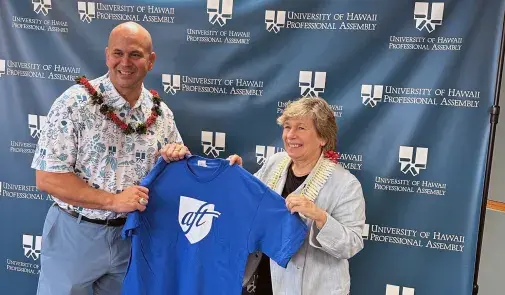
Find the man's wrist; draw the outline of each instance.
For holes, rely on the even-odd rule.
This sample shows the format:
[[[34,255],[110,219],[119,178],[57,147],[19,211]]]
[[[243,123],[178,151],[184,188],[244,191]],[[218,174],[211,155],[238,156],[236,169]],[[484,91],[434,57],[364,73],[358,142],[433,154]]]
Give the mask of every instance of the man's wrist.
[[[101,198],[103,200],[103,204],[102,205],[104,210],[110,211],[114,211],[114,194],[109,193],[101,190],[100,195],[102,195]]]

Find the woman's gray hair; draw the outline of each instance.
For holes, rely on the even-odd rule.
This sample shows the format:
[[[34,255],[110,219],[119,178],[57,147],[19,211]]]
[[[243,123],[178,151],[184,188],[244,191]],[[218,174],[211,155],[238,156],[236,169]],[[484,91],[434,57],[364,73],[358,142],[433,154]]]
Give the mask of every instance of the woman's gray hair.
[[[327,102],[323,99],[318,97],[313,98],[309,97],[307,98],[301,98],[292,102],[288,103],[281,116],[277,118],[277,123],[282,126],[288,119],[309,116],[312,118],[317,133],[320,138],[326,141],[326,144],[323,148],[323,152],[332,151],[336,151],[336,143],[338,128],[333,110],[331,108]]]

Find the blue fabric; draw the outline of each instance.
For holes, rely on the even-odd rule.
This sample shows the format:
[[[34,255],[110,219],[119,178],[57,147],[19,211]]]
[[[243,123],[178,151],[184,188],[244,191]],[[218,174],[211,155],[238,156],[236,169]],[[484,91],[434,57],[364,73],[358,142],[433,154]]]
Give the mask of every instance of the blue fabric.
[[[309,229],[297,214],[291,214],[287,209],[283,198],[241,167],[236,165],[230,166],[228,161],[221,159],[208,159],[198,156],[193,156],[168,164],[161,158],[140,184],[149,188],[149,204],[144,212],[131,212],[122,232],[123,238],[132,237],[132,253],[122,291],[123,295],[143,294],[198,295],[223,295],[240,294],[243,275],[248,255],[256,251],[262,251],[281,266],[285,268],[291,257],[301,247]]]

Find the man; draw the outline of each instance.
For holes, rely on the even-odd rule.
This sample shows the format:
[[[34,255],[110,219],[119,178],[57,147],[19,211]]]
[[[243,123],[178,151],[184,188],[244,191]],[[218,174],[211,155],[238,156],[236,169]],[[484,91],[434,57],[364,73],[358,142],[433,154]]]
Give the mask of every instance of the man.
[[[156,93],[147,91],[143,86],[143,81],[148,71],[152,70],[156,56],[152,49],[151,35],[137,23],[128,22],[119,25],[112,30],[105,50],[108,73],[94,80],[79,79],[79,84],[69,88],[54,102],[47,116],[47,123],[41,135],[31,167],[36,169],[36,184],[39,189],[53,196],[56,203],[48,210],[43,230],[43,242],[41,252],[41,269],[37,295],[87,295],[89,288],[93,287],[93,294],[119,294],[130,256],[130,240],[121,240],[120,233],[128,212],[145,210],[149,199],[147,188],[136,185],[151,169],[160,154],[167,162],[181,159],[189,152],[183,144],[169,108],[156,97]]]

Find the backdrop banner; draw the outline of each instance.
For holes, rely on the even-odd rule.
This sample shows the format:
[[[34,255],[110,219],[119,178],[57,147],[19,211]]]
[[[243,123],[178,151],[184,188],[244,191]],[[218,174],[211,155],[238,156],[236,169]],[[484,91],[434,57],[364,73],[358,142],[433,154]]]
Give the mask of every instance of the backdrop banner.
[[[17,0],[0,2],[0,229],[0,294],[20,295],[35,294],[40,266],[41,238],[45,215],[52,202],[51,196],[35,187],[35,172],[30,167],[39,134],[53,101],[82,74],[92,79],[107,73],[104,53],[110,30],[122,21],[135,21],[146,27],[152,35],[157,59],[145,82],[147,88],[157,90],[172,111],[183,139],[193,153],[212,158],[238,154],[244,157],[246,170],[255,173],[267,157],[282,150],[281,129],[275,122],[287,103],[302,97],[320,96],[330,103],[339,126],[338,141],[340,164],[356,175],[362,184],[366,200],[367,223],[364,234],[365,248],[350,261],[353,295],[424,295],[471,294],[489,133],[489,110],[493,103],[500,47],[504,0],[452,0],[433,2],[419,2],[404,0],[235,0],[159,0],[85,1]]]

